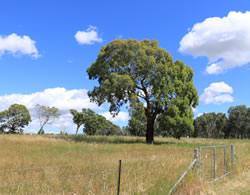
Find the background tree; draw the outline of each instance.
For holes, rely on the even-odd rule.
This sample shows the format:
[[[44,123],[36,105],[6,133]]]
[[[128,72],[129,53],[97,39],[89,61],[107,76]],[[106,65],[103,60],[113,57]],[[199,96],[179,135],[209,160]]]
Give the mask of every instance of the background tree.
[[[214,113],[205,113],[195,119],[194,123],[195,129],[194,133],[194,137],[213,138],[224,138],[226,129],[227,119],[225,114],[221,113],[216,114],[216,113],[212,112]]]
[[[154,140],[154,126],[157,115],[167,112],[169,108],[176,103],[179,103],[176,106],[180,112],[184,112],[188,111],[187,117],[182,117],[186,114],[177,113],[183,121],[188,117],[188,121],[192,119],[191,108],[196,106],[198,103],[198,97],[197,92],[193,84],[193,71],[191,67],[186,65],[180,61],[173,62],[171,55],[164,49],[159,47],[158,41],[154,40],[146,40],[138,41],[133,39],[123,40],[117,39],[102,47],[97,59],[87,70],[90,79],[97,79],[99,83],[99,87],[94,87],[93,91],[88,93],[91,100],[96,102],[100,105],[106,102],[110,102],[110,112],[115,115],[120,111],[120,107],[124,104],[129,103],[134,105],[140,103],[145,103],[144,113],[147,119],[146,134],[146,142],[151,144]],[[181,136],[180,132],[177,136]]]
[[[75,134],[76,136],[81,125],[83,125],[83,113],[81,112],[79,112],[73,109],[70,109],[70,113],[71,113],[73,117],[73,121],[77,126],[76,130],[76,134]]]
[[[106,136],[113,135],[121,135],[121,131],[120,127],[114,124],[110,121],[109,120],[105,120],[104,124],[102,124],[102,127],[96,131],[95,135],[102,135]]]
[[[0,113],[0,131],[3,132],[7,131],[7,132],[12,134],[19,133],[23,133],[23,128],[28,125],[31,121],[31,117],[29,112],[27,108],[23,105],[18,104],[14,104],[10,106],[9,109],[4,111]]]
[[[93,110],[84,108],[83,107],[82,112],[78,112],[72,109],[72,110],[69,111],[71,112],[73,116],[73,120],[76,125],[77,123],[77,132],[81,125],[84,125],[83,130],[84,133],[88,135],[117,135],[121,134],[121,132],[120,127],[114,124],[103,116],[96,113]]]
[[[84,126],[83,131],[88,135],[96,135],[97,130],[103,129],[104,127],[105,119],[106,121],[105,117],[101,116],[102,115],[97,115],[93,110],[89,109],[82,108],[83,118],[83,122]]]
[[[240,105],[238,106],[230,107],[228,111],[228,121],[227,128],[226,137],[237,138],[247,138],[249,133],[250,115],[250,109],[248,108],[244,105]]]
[[[36,107],[37,116],[40,122],[40,131],[39,129],[38,134],[44,134],[44,129],[43,129],[46,124],[52,123],[55,119],[60,117],[61,114],[60,114],[58,109],[54,107],[48,107],[41,105],[37,104]]]

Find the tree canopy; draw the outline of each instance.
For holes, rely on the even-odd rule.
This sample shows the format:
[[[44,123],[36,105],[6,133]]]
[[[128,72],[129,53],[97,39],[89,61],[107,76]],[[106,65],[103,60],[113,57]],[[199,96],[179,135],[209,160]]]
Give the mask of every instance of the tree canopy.
[[[250,138],[250,108],[248,108],[244,105],[240,105],[238,106],[230,107],[228,111],[228,121],[227,128],[226,137],[239,138]]]
[[[226,129],[227,121],[226,115],[223,113],[219,113],[217,114],[213,112],[214,113],[205,113],[195,119],[194,123],[195,129],[194,133],[194,137],[213,138],[224,138]]]
[[[43,129],[46,124],[49,123],[53,122],[56,118],[59,118],[61,114],[60,114],[58,109],[54,107],[48,107],[41,105],[37,104],[36,107],[37,116],[40,122],[40,131],[39,129],[38,134],[44,134],[44,129]]]
[[[70,109],[70,113],[71,113],[73,117],[73,121],[77,126],[76,130],[76,134],[74,135],[77,135],[79,129],[82,124],[83,126],[84,118],[83,119],[84,116],[82,112],[79,112],[73,109]]]
[[[228,109],[228,115],[221,113],[215,114],[217,113],[205,113],[198,117],[194,120],[194,126],[195,128],[193,136],[195,137],[214,138],[250,138],[250,107],[246,107],[246,105],[239,105],[237,106],[233,106]]]
[[[88,93],[91,100],[96,102],[100,105],[106,102],[110,103],[109,111],[114,115],[120,111],[120,107],[128,103],[131,105],[144,104],[144,113],[147,119],[146,126],[146,142],[151,144],[154,140],[154,126],[156,118],[160,113],[166,116],[171,112],[171,117],[178,116],[179,123],[178,127],[182,127],[186,125],[192,126],[192,110],[198,103],[198,97],[197,92],[193,84],[193,71],[190,66],[186,66],[183,62],[178,60],[174,62],[170,54],[164,49],[159,47],[158,41],[154,40],[146,40],[138,41],[133,39],[123,40],[117,39],[102,47],[97,59],[87,70],[90,79],[98,80],[99,86],[95,86],[93,90]],[[177,133],[177,137],[184,133],[183,130]],[[177,126],[174,130],[177,131]]]
[[[0,113],[0,130],[3,134],[3,132],[7,132],[12,134],[19,133],[23,133],[23,128],[28,125],[31,121],[31,117],[29,112],[27,108],[23,105],[19,104],[14,104],[10,106],[9,109],[4,111]]]

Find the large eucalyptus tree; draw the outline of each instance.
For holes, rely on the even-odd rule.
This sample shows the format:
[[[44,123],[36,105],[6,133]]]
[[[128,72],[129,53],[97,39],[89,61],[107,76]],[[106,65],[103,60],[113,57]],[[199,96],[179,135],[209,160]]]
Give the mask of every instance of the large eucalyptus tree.
[[[134,39],[123,40],[117,39],[102,47],[97,59],[87,70],[90,79],[98,80],[100,86],[95,86],[93,91],[89,92],[89,97],[100,105],[106,102],[110,103],[109,111],[115,115],[119,112],[121,106],[128,103],[131,105],[138,104],[144,104],[144,113],[147,119],[146,138],[146,143],[152,143],[154,140],[154,124],[158,115],[168,113],[172,116],[178,116],[179,119],[187,119],[192,121],[192,107],[196,107],[198,103],[198,97],[197,92],[193,84],[193,71],[191,67],[178,60],[174,62],[170,54],[164,49],[159,47],[158,41],[154,40],[146,40],[138,41]]]

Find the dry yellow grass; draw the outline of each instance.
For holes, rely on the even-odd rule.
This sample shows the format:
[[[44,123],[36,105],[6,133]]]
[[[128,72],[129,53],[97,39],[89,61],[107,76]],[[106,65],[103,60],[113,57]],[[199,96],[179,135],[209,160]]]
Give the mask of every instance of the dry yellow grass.
[[[0,194],[8,193],[17,194],[115,194],[117,186],[117,178],[118,160],[122,159],[121,188],[121,194],[166,194],[193,160],[193,150],[201,144],[211,145],[216,144],[223,144],[232,142],[236,145],[237,161],[242,165],[236,167],[236,173],[243,173],[246,169],[247,164],[245,160],[249,160],[249,150],[242,151],[242,154],[237,152],[242,148],[250,146],[249,141],[229,140],[184,139],[178,140],[170,138],[155,138],[158,144],[154,145],[148,145],[140,142],[145,139],[110,137],[104,139],[112,139],[111,143],[107,142],[100,143],[92,142],[86,143],[82,142],[78,143],[50,137],[31,135],[0,135]],[[207,184],[200,181],[194,172],[190,172],[184,180],[174,192],[178,194],[194,194],[203,191],[209,190]],[[10,170],[17,168],[35,168],[32,170]],[[15,186],[3,187],[4,185],[23,183]],[[124,140],[124,143],[115,143],[116,139]],[[34,181],[39,183],[23,184]],[[245,156],[241,160],[241,155]],[[136,142],[130,143],[131,140]]]

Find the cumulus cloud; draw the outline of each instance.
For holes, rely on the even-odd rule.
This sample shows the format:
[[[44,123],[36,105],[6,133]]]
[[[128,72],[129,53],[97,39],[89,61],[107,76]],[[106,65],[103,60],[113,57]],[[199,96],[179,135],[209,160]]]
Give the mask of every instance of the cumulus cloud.
[[[193,108],[192,106],[192,111],[193,113],[197,113],[198,111],[198,109],[197,108]]]
[[[109,113],[111,112],[105,112],[103,113],[98,113],[100,114],[106,118],[106,119],[111,121],[112,122],[122,122],[127,121],[129,116],[128,112],[118,112],[120,113],[116,116],[114,117]]]
[[[200,113],[196,116],[198,117],[203,116],[201,115],[206,114],[206,112],[202,112],[204,113]]]
[[[233,91],[232,87],[227,84],[223,82],[215,82],[217,83],[213,83],[207,88],[205,88],[203,93],[200,97],[200,100],[204,102],[206,104],[212,104],[210,103],[217,104],[228,103],[233,102],[233,98],[231,94],[233,93]]]
[[[250,63],[250,12],[248,11],[244,13],[240,12],[233,12],[229,12],[227,16],[222,18],[218,17],[214,17],[208,18],[201,23],[197,23],[192,27],[191,31],[184,36],[180,42],[180,46],[179,51],[183,53],[191,54],[195,57],[202,56],[206,56],[209,60],[209,64],[206,69],[207,74],[219,74],[225,71],[225,70],[244,65]]]
[[[99,38],[96,28],[97,27],[91,26],[86,30],[84,31],[77,31],[77,34],[76,32],[75,37],[78,43],[81,44],[91,45],[95,43],[96,42],[102,43],[103,41],[103,40],[100,36]]]
[[[9,53],[14,55],[18,54],[25,55],[30,55],[34,58],[38,58],[40,56],[37,49],[35,45],[36,42],[33,40],[28,36],[20,36],[14,33],[11,34],[7,36],[4,36],[0,35],[0,56],[5,55],[3,54]]]
[[[38,104],[51,107],[53,106],[58,108],[61,114],[60,118],[55,120],[51,125],[52,127],[59,128],[73,127],[72,118],[71,114],[69,113],[69,109],[75,109],[79,111],[83,108],[100,109],[96,104],[90,102],[89,98],[87,94],[87,90],[83,89],[66,90],[65,88],[50,88],[43,91],[30,94],[16,94],[0,96],[0,111],[8,109],[10,105],[15,104],[22,104],[26,106],[29,110],[31,114],[32,118],[32,122],[29,126],[32,128],[39,128],[39,122],[36,117],[35,105]]]

